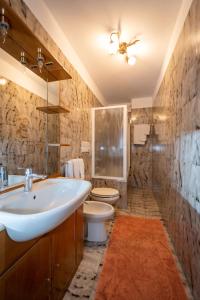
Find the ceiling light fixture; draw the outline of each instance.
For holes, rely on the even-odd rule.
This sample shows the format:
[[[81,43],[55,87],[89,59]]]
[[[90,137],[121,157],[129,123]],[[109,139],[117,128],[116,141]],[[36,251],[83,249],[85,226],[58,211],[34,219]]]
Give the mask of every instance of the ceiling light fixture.
[[[118,53],[125,56],[125,61],[130,65],[134,65],[136,62],[136,58],[135,56],[130,54],[128,50],[129,47],[133,46],[137,43],[141,41],[140,40],[136,38],[133,40],[129,42],[127,42],[121,41],[121,36],[120,32],[116,31],[117,32],[112,32],[110,36],[110,41],[108,50],[109,54],[111,54],[113,55]]]
[[[5,43],[9,28],[10,28],[10,26],[5,16],[5,10],[6,9],[2,8],[0,14],[0,34],[3,45]]]

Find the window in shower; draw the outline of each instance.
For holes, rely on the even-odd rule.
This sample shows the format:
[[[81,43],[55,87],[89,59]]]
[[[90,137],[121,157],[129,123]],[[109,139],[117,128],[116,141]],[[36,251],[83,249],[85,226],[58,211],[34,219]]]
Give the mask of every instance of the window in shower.
[[[92,109],[92,178],[98,178],[113,179],[126,180],[127,176],[127,108],[124,104],[119,106],[115,106],[99,108]]]

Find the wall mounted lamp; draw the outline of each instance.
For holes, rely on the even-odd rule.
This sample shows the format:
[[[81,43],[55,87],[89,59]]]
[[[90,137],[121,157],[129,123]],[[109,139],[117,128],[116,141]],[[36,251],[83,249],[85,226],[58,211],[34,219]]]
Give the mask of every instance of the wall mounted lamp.
[[[3,44],[5,43],[6,39],[10,26],[8,21],[6,17],[5,16],[5,10],[6,9],[2,8],[0,14],[0,34],[1,40]]]

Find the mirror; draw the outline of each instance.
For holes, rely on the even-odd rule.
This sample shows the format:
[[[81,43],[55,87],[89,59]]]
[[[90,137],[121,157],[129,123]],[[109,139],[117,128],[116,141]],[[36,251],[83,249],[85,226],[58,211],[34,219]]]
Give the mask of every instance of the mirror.
[[[19,17],[7,2],[0,0],[0,24],[2,29],[0,36],[0,190],[15,185],[22,183],[24,179],[25,168],[32,168],[35,173],[49,175],[59,173],[60,149],[60,127],[59,113],[68,112],[66,109],[59,106],[59,81],[72,78],[60,64],[27,26],[23,19]]]
[[[24,168],[32,168],[34,173],[41,174],[52,174],[58,172],[59,168],[59,114],[48,114],[38,110],[37,108],[55,105],[59,104],[58,86],[58,82],[47,83],[36,75],[27,69],[3,50],[0,48],[0,175],[0,188],[2,189],[23,183],[24,179]]]

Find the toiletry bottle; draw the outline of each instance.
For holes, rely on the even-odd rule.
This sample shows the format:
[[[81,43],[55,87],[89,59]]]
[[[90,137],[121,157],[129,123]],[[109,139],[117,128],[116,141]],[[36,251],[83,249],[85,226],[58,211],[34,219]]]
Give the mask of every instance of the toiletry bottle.
[[[0,166],[0,188],[3,188],[4,186],[8,186],[8,176],[7,167],[2,165],[1,163]]]

